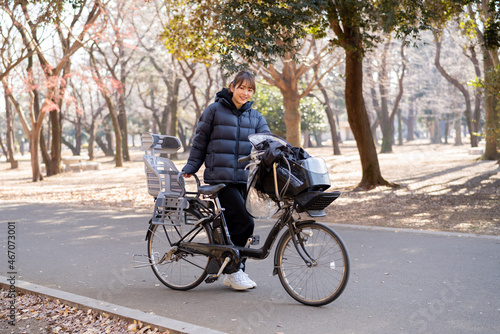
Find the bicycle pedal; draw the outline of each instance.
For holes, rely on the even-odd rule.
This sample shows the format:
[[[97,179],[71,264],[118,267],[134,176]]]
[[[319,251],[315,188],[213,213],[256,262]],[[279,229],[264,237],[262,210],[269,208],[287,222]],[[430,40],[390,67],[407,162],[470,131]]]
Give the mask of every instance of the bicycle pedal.
[[[208,275],[206,279],[205,278],[205,283],[212,283],[218,280],[218,276],[216,275]]]
[[[251,240],[250,245],[258,245],[260,242],[260,236],[258,235],[254,235],[250,238],[252,238],[252,242]]]

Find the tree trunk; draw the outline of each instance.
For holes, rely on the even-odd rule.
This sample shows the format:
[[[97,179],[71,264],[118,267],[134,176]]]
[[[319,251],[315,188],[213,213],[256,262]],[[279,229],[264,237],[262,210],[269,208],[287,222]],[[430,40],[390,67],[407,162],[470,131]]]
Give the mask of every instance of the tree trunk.
[[[482,94],[481,89],[475,88],[474,101],[475,103],[473,116],[471,122],[472,129],[471,131],[474,135],[476,142],[478,142],[478,138],[481,128],[480,124],[481,114],[481,96]],[[476,77],[479,78],[481,77],[481,71],[480,66],[475,49],[474,45],[471,45],[469,48],[471,54],[470,59],[474,66]],[[472,142],[471,145],[472,147]]]
[[[47,176],[55,175],[60,173],[61,160],[62,142],[61,138],[62,136],[62,127],[61,114],[59,110],[53,110],[49,112],[49,116],[51,127],[51,147],[49,164],[47,166]]]
[[[434,35],[436,38],[436,46],[435,65],[438,70],[443,77],[451,84],[455,87],[462,93],[466,107],[464,112],[471,139],[471,147],[477,147],[478,143],[477,136],[475,135],[472,117],[472,111],[471,106],[470,95],[467,89],[464,85],[460,84],[458,80],[450,76],[440,64],[441,42],[437,36],[435,32]]]
[[[307,128],[305,131],[304,129],[303,136],[304,138],[302,146],[304,148],[308,148],[312,146],[310,142],[311,142],[310,137],[309,131]]]
[[[115,167],[123,167],[123,150],[122,146],[123,144],[121,131],[117,113],[114,105],[109,95],[101,90],[102,93],[108,107],[112,121],[114,131],[115,135],[116,148],[115,153]]]
[[[58,87],[50,87],[46,95],[51,97],[50,101],[47,101],[47,97],[45,97],[44,105],[49,106],[48,102],[51,102],[52,106],[50,107],[49,116],[51,128],[51,139],[50,146],[51,144],[50,158],[47,165],[47,175],[50,176],[61,173],[62,132],[63,120],[64,119],[62,111],[67,85],[68,85],[69,75],[71,71],[71,61],[67,60],[64,64],[61,77],[57,71],[52,75],[46,75],[49,82],[59,82]]]
[[[320,131],[314,131],[313,134],[316,143],[316,147],[323,147],[322,138],[322,132]]]
[[[43,177],[41,173],[39,159],[38,152],[40,133],[41,128],[40,124],[36,124],[31,135],[30,144],[30,152],[32,172],[32,182],[42,181]]]
[[[377,113],[375,121],[371,123],[370,129],[371,129],[373,140],[376,146],[376,147],[380,146],[378,139],[377,129],[380,124],[380,120],[378,115]],[[371,121],[370,119],[369,121]]]
[[[45,102],[36,118],[34,116],[33,103],[34,105],[34,94],[30,94],[31,96],[31,107],[30,114],[33,115],[32,118],[33,128],[30,134],[30,151],[32,171],[32,182],[42,181],[43,177],[41,173],[40,166],[38,151],[39,151],[39,142],[41,134],[43,122],[45,114],[44,109],[52,98],[50,95],[45,98]]]
[[[33,125],[33,131],[37,131],[40,137],[42,133],[44,113],[49,113],[50,134],[49,134],[51,150],[49,156],[44,158],[46,162],[47,176],[55,175],[61,172],[62,126],[62,115],[60,112],[60,106],[55,102],[58,89],[57,87],[52,87],[47,91],[47,95],[44,97],[44,101],[38,113],[36,124]],[[45,139],[39,137],[37,140],[41,141],[35,146],[37,151],[40,143]],[[39,121],[42,124],[38,124]]]
[[[379,185],[385,185],[387,186],[392,185],[382,177],[375,145],[372,136],[368,115],[364,103],[362,86],[363,78],[362,55],[360,51],[360,46],[354,45],[352,50],[346,49],[346,72],[345,95],[346,106],[348,117],[348,121],[356,141],[358,150],[360,156],[362,171],[362,179],[357,188],[370,189]]]
[[[75,146],[77,154],[75,155],[81,155],[82,139],[82,116],[81,114],[77,112],[75,126]]]
[[[181,142],[183,149],[184,153],[188,151],[187,138],[186,132],[184,129],[183,125],[179,120],[178,125],[178,137]]]
[[[393,107],[388,117],[384,116],[383,118],[387,118],[387,124],[383,127],[387,127],[385,135],[384,134],[385,140],[383,137],[381,152],[384,153],[392,153],[392,145],[394,141],[394,120],[399,107],[399,104],[402,98],[404,90],[403,80],[405,75],[406,67],[406,59],[404,53],[405,39],[401,43],[400,53],[402,65],[401,70],[401,75],[398,79],[398,93],[394,102]],[[388,112],[388,107],[386,108],[382,108],[382,113]],[[401,143],[402,145],[402,138]]]
[[[170,125],[169,129],[168,134],[175,137],[178,137],[178,128],[179,124],[178,117],[179,92],[181,80],[179,78],[175,78],[173,86],[171,91],[169,88],[169,102],[170,108],[169,106],[170,112]],[[177,153],[171,155],[171,159],[177,159]]]
[[[398,145],[401,146],[403,145],[403,131],[402,124],[403,124],[402,120],[401,109],[398,109],[397,113],[398,127]]]
[[[67,140],[63,137],[60,139],[62,140],[62,144],[66,145],[72,152],[72,155],[76,155],[74,156],[80,155],[80,153],[75,145]]]
[[[35,115],[35,93],[33,90],[29,91],[30,101],[30,108],[28,112],[32,125],[31,129],[20,105],[10,92],[6,90],[9,98],[16,110],[16,112],[25,132],[29,139],[30,152],[32,171],[32,181],[35,182],[43,180],[43,175],[41,174],[38,152],[43,121],[45,114],[41,112],[37,115]],[[5,85],[4,80],[3,83]]]
[[[8,98],[6,91],[6,86],[4,86],[4,92],[6,116],[6,144],[5,153],[7,160],[11,165],[11,169],[15,169],[18,168],[18,162],[15,158],[14,153],[14,132],[13,121],[14,119],[12,111],[12,106]]]
[[[484,130],[486,142],[485,151],[482,157],[483,160],[495,160],[499,157],[497,146],[497,139],[496,132],[500,127],[496,108],[497,104],[497,101],[490,89],[485,89],[485,130]],[[476,33],[479,38],[482,49],[483,57],[484,79],[488,82],[488,73],[495,66],[499,66],[498,50],[496,45],[486,45],[483,33],[479,28],[480,24],[476,24],[475,29]],[[483,22],[489,21],[494,22],[491,15],[495,13],[489,11],[490,0],[481,0],[481,6],[476,7],[480,10],[478,12],[482,17]],[[476,21],[476,12],[470,3],[467,9],[472,20]]]
[[[377,95],[377,92],[375,88],[375,81],[373,78],[373,73],[371,64],[368,62],[366,67],[367,71],[367,75],[370,79],[370,94],[372,105],[376,115],[376,119],[371,123],[371,130],[374,142],[376,146],[380,145],[378,141],[377,134],[377,127],[380,125],[381,121],[382,113],[381,109]]]
[[[455,146],[463,145],[461,133],[461,119],[460,115],[457,115],[457,119],[455,121]]]
[[[431,125],[432,123],[431,130],[431,143],[434,144],[440,144],[442,143],[441,138],[441,132],[440,121],[438,116],[433,116],[431,119]]]
[[[380,109],[380,113],[379,118],[381,127],[382,135],[382,140],[381,149],[380,153],[392,153],[393,124],[391,124],[391,120],[389,114],[387,80],[388,82],[387,69],[387,55],[390,44],[390,39],[388,39],[384,47],[384,50],[382,54],[381,64],[380,68],[378,82],[379,80],[379,89],[381,102]]]
[[[345,98],[348,121],[356,141],[361,163],[362,171],[362,179],[358,186],[359,189],[369,189],[374,188],[379,185],[392,186],[396,186],[387,181],[382,177],[375,145],[370,127],[369,119],[363,97],[363,53],[362,38],[359,25],[355,22],[362,22],[361,18],[353,19],[347,19],[340,24],[340,20],[345,15],[354,15],[350,7],[340,8],[340,13],[337,17],[337,7],[332,3],[329,10],[332,14],[329,18],[331,28],[338,38],[346,54],[346,59],[345,74],[346,78],[345,85]]]
[[[96,121],[95,117],[92,117],[90,126],[88,130],[89,135],[88,146],[88,150],[89,160],[94,160],[95,158],[94,148],[96,135],[97,130]]]
[[[448,118],[448,116],[445,122],[444,131],[444,143],[447,144],[448,144],[448,140],[449,132],[450,122]]]
[[[2,80],[2,84],[4,88],[4,92],[14,107],[22,126],[25,133],[30,143],[30,151],[32,150],[33,146],[32,140],[33,132],[28,123],[26,116],[21,107],[19,103],[14,97],[11,90],[9,88],[4,76]],[[26,114],[30,114],[30,120],[34,126],[36,117],[33,114],[33,91],[29,91],[31,100],[30,102],[31,110]],[[36,181],[34,173],[33,175],[34,182],[43,179],[43,178],[39,172],[37,176],[36,174]],[[21,147],[21,154],[24,151]],[[19,145],[23,145],[22,141]]]
[[[106,142],[103,141],[102,138],[97,135],[95,137],[95,141],[107,157],[110,156],[114,156],[114,152],[112,148],[109,148],[109,142],[113,141],[109,132],[108,132],[105,134]]]
[[[126,83],[122,82],[122,90],[119,94],[118,101],[118,108],[119,112],[117,117],[118,117],[122,141],[121,143],[123,158],[124,161],[130,161],[130,155],[128,149],[128,131],[127,118],[125,104],[125,84]]]
[[[415,104],[415,97],[410,97],[410,100],[408,114],[408,119],[406,124],[407,126],[407,133],[406,140],[409,141],[414,141],[415,123],[416,118],[415,113],[415,108],[414,110]]]
[[[265,79],[279,88],[283,97],[284,113],[284,121],[286,129],[286,139],[292,146],[299,147],[302,145],[301,138],[301,124],[300,101],[302,97],[307,95],[307,92],[299,93],[298,81],[298,77],[292,61],[291,56],[287,55],[284,59],[288,60],[284,62],[282,70],[280,74],[272,65],[269,67],[270,73],[272,79]]]
[[[119,47],[120,71],[121,91],[119,91],[119,96],[118,107],[119,113],[118,118],[121,131],[122,139],[122,152],[124,161],[131,161],[129,152],[128,137],[128,119],[126,111],[125,96],[127,93],[126,87],[127,71],[127,64],[130,58],[128,60],[124,60],[125,58],[125,53],[124,42],[121,35],[116,31],[117,40]]]
[[[60,83],[58,87],[51,87],[47,94],[52,97],[50,101],[53,106],[49,112],[49,116],[51,128],[51,145],[50,158],[47,165],[47,177],[61,173],[61,163],[62,141],[62,133],[63,119],[64,119],[62,111],[67,84],[69,79],[68,76],[71,70],[71,62],[67,61],[64,66],[61,78],[58,74],[50,76],[46,76],[48,80]],[[47,101],[44,101],[44,105],[48,105]]]
[[[179,93],[180,86],[181,80],[177,78],[169,91],[168,103],[170,111],[169,113],[170,117],[170,121],[169,128],[166,133],[172,136],[178,137],[178,115]]]
[[[382,137],[382,141],[380,153],[392,153],[393,131],[393,125],[391,124],[391,120],[385,112],[383,112],[382,118],[380,123],[381,125]]]
[[[114,151],[115,147],[113,137],[113,132],[115,132],[111,130],[107,130],[105,134],[106,142],[106,152],[110,152],[111,154],[108,156],[114,156]]]
[[[498,116],[496,108],[497,106],[497,101],[492,93],[490,89],[485,89],[485,110],[486,114],[485,119],[485,132],[486,142],[485,149],[484,153],[482,157],[483,160],[496,160],[499,156],[497,148],[497,138],[495,130],[499,128]],[[485,77],[493,68],[493,61],[490,55],[486,49],[482,52],[484,52],[484,69]]]
[[[293,90],[283,90],[280,88],[283,95],[284,109],[285,110],[284,121],[286,128],[286,140],[293,146],[297,147],[301,147],[301,131],[300,124],[301,120],[300,107],[300,97],[297,91]]]
[[[325,100],[325,106],[326,104],[325,110],[330,127],[330,131],[332,140],[333,152],[334,155],[341,155],[341,153],[338,140],[336,123],[335,120],[334,115],[326,90],[322,84],[318,82],[318,87],[322,93]]]
[[[50,162],[51,160],[49,151],[48,147],[50,144],[50,140],[51,126],[50,122],[47,122],[48,126],[47,128],[46,135],[44,134],[45,130],[43,123],[40,130],[39,145],[40,152],[43,162],[46,166],[46,174],[49,175],[48,171],[50,166]],[[35,104],[34,111],[36,119],[40,113],[39,100],[39,94],[36,88],[33,92],[34,94]],[[47,136],[47,141],[45,140]]]

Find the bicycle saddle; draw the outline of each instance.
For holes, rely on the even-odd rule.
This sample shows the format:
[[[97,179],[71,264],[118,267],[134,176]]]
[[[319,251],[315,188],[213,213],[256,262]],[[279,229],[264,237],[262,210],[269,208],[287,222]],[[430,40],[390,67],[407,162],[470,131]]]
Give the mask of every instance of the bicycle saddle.
[[[227,185],[223,184],[219,184],[215,185],[204,185],[199,187],[199,193],[203,195],[211,195],[215,194],[225,187]]]

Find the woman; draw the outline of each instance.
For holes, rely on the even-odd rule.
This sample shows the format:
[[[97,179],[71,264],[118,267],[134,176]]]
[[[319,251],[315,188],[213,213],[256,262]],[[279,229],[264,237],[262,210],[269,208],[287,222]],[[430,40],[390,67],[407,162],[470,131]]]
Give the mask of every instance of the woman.
[[[225,183],[226,187],[218,194],[221,205],[225,210],[224,215],[233,244],[237,246],[245,246],[254,229],[254,220],[245,210],[246,183],[249,171],[244,169],[245,164],[238,164],[237,160],[241,157],[249,155],[252,147],[248,139],[249,134],[260,133],[270,133],[269,127],[263,116],[256,110],[251,108],[253,103],[249,101],[255,92],[255,77],[246,70],[238,73],[229,86],[216,94],[215,102],[208,106],[201,116],[196,131],[191,151],[186,165],[182,171],[185,177],[189,177],[198,171],[202,164],[205,163],[204,182],[210,184]],[[253,288],[257,286],[244,271],[244,260],[241,270],[225,277],[224,284],[238,290]]]

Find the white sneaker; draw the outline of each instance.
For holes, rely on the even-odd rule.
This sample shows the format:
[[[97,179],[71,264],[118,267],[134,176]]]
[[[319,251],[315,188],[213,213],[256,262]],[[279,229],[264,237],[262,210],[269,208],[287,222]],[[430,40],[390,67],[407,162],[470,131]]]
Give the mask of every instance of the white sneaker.
[[[253,280],[249,278],[248,274],[246,272],[242,271],[243,273],[246,277],[248,281],[252,286],[253,288],[257,287],[257,285]]]
[[[223,280],[224,285],[231,287],[236,290],[243,290],[250,289],[254,287],[250,280],[241,269],[240,270],[232,274],[228,275],[225,276],[224,281]]]

